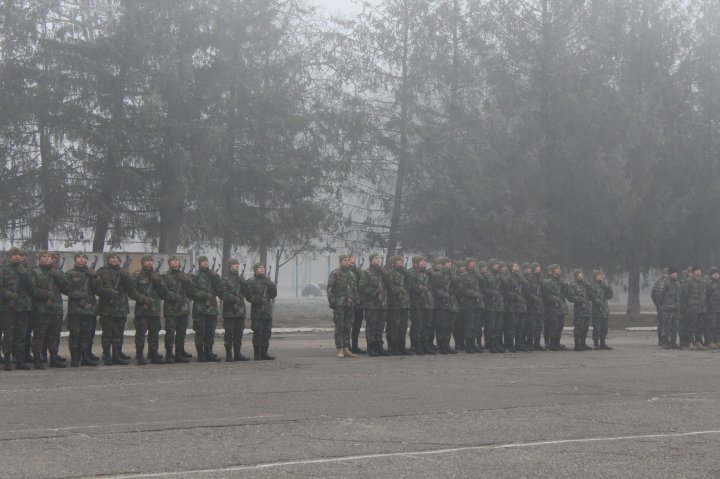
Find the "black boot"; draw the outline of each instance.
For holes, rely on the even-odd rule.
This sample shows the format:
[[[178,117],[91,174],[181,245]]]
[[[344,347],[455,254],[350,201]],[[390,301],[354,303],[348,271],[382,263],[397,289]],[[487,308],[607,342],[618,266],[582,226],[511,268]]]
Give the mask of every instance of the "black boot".
[[[176,359],[173,352],[172,348],[166,348],[165,362],[168,364],[176,363]]]
[[[380,356],[392,356],[392,355],[391,351],[384,349],[382,340],[378,341],[376,346],[378,352]]]
[[[402,354],[401,349],[400,351],[399,341],[395,340],[391,341],[388,341],[388,348],[392,355],[395,356],[401,356]]]
[[[614,348],[612,348],[606,344],[605,340],[604,338],[600,340],[600,349],[607,350],[611,350]]]
[[[205,349],[206,352],[205,357],[207,362],[220,362],[221,360],[217,355],[213,353],[211,348],[207,347]]]
[[[355,354],[364,354],[367,352],[364,350],[360,349],[358,342],[358,338],[354,338],[352,339],[351,348],[351,352]]]
[[[477,337],[474,343],[476,352],[479,353],[484,353],[485,351],[483,347],[482,339],[481,335],[480,337]]]
[[[261,360],[260,349],[260,345],[258,344],[253,344],[254,354],[254,360]]]
[[[234,362],[233,352],[231,347],[225,347],[226,353],[225,361],[228,362]]]
[[[513,335],[506,335],[506,346],[505,346],[508,351],[512,353],[517,353],[517,350],[515,346],[515,340]]]
[[[42,356],[39,354],[34,354],[33,358],[34,368],[40,370],[44,369],[44,366],[42,360]]]
[[[80,352],[80,365],[83,366],[96,366],[98,365],[98,361],[94,360],[90,357],[90,352],[88,351],[84,353]]]
[[[249,361],[249,358],[245,357],[241,352],[241,348],[242,347],[238,346],[234,348],[234,360],[237,361]]]
[[[415,354],[414,351],[411,351],[405,347],[404,340],[399,342],[399,348],[402,355],[413,355]]]
[[[268,353],[269,345],[263,345],[261,348],[260,355],[262,360],[275,360],[276,358]]]
[[[111,365],[113,364],[110,349],[109,347],[103,347],[103,351],[102,358],[105,366],[106,365]]]
[[[93,354],[92,350],[90,348],[87,352],[88,359],[89,359],[96,362],[100,361],[100,358]]]
[[[207,361],[207,357],[204,350],[204,346],[202,345],[198,345],[196,342],[197,362],[205,362]]]
[[[445,344],[445,349],[448,354],[457,354],[458,352],[457,350],[450,346],[449,339]]]
[[[430,341],[428,341],[424,343],[423,344],[424,353],[428,355],[435,355],[438,353],[437,352],[433,347]]]
[[[19,359],[15,361],[15,369],[22,370],[29,370],[30,366],[24,361]],[[41,363],[41,358],[40,361]]]
[[[579,336],[576,335],[574,338],[574,342],[575,346],[574,347],[574,351],[584,351],[584,349],[581,345]]]
[[[533,340],[533,349],[537,351],[546,351],[546,348],[541,344],[539,336],[535,336]]]
[[[148,359],[150,359],[150,363],[153,364],[165,364],[165,362],[162,356],[158,354],[159,353],[155,350],[151,350],[148,355]]]
[[[469,338],[465,340],[465,352],[468,354],[474,354],[476,351],[474,344],[474,340],[471,338]]]
[[[79,352],[75,350],[71,350],[70,354],[71,358],[70,366],[73,367],[80,367],[80,354]]]
[[[588,345],[587,342],[587,338],[585,337],[581,337],[581,346],[586,350],[592,350],[593,348]]]
[[[367,352],[369,357],[378,357],[380,356],[379,352],[378,352],[375,344],[370,342],[367,347]]]
[[[56,354],[58,353],[51,353],[49,362],[49,366],[53,368],[65,368],[67,367],[67,363],[60,360],[60,357]]]
[[[129,364],[129,360],[125,359],[120,356],[121,351],[121,347],[119,346],[112,346],[112,364],[121,365],[127,365]]]
[[[561,339],[559,336],[555,341],[556,347],[557,347],[559,351],[568,351],[568,348],[560,343]]]
[[[138,366],[147,365],[147,362],[144,356],[144,350],[142,349],[136,349],[136,356],[137,364]]]
[[[127,361],[129,365],[130,356],[126,354],[122,351],[122,346],[121,344],[119,348],[117,354],[119,358]]]
[[[560,350],[559,349],[556,344],[556,341],[553,339],[549,339],[547,343],[546,341],[546,350],[556,352]]]
[[[595,350],[599,350],[599,340],[597,339],[593,339],[593,349]]]

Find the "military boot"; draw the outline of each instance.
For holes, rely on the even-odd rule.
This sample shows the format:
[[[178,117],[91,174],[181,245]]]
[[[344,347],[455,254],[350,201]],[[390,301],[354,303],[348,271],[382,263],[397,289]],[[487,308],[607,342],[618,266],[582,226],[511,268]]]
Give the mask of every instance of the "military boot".
[[[351,348],[351,352],[355,354],[364,354],[367,352],[364,350],[360,349],[358,339],[358,337],[353,337],[352,339]]]
[[[93,353],[90,347],[87,352],[88,358],[92,360],[97,362],[100,361],[100,358],[93,354]]]
[[[587,338],[585,337],[581,337],[581,346],[586,350],[592,350],[593,348],[588,345],[587,342]]]
[[[533,346],[534,350],[539,351],[546,351],[546,348],[542,345],[540,340],[540,336],[535,336],[533,340]]]
[[[72,367],[80,367],[80,355],[79,351],[75,350],[71,350],[70,353],[71,360],[70,365]]]
[[[600,349],[599,344],[599,340],[597,339],[593,339],[593,348],[594,350],[598,350]]]
[[[128,365],[129,364],[130,356],[126,354],[122,351],[122,345],[120,345],[118,351],[117,356],[121,359],[128,361]]]
[[[112,364],[121,365],[127,365],[129,364],[129,360],[124,358],[120,355],[121,351],[121,347],[119,346],[112,346]]]
[[[29,370],[30,366],[24,361],[18,358],[15,362],[15,369],[22,370]]]
[[[171,364],[176,362],[174,353],[173,352],[172,348],[167,349],[169,348],[166,347],[166,353],[165,357],[166,361],[165,361],[167,364]]]
[[[148,359],[150,359],[150,363],[153,364],[165,364],[165,362],[162,356],[158,354],[157,350],[151,350],[148,355]]]
[[[555,352],[559,351],[559,348],[558,348],[555,340],[551,339],[550,338],[548,343],[546,343],[546,349],[549,351]]]
[[[260,355],[262,360],[275,360],[276,358],[268,353],[269,345],[263,345],[261,348]]]
[[[580,340],[581,341],[579,336],[576,335],[574,338],[574,344],[575,342],[574,351],[582,351],[586,350],[581,346]]]
[[[568,351],[568,348],[565,346],[561,344],[561,338],[559,337],[555,339],[556,347],[557,347],[559,351]]]
[[[92,359],[89,353],[89,351],[85,352],[81,352],[79,353],[80,357],[80,365],[83,366],[97,366],[98,362],[97,361]]]
[[[401,339],[398,343],[399,349],[402,355],[414,355],[414,351],[411,351],[405,347],[405,341]]]
[[[176,345],[176,357],[182,357],[186,359],[190,359],[193,358],[193,355],[185,351],[184,346],[185,345]]]
[[[207,358],[205,354],[204,347],[202,344],[197,344],[196,342],[197,362],[206,362]]]
[[[206,349],[205,347],[206,353],[205,357],[207,362],[220,362],[221,360],[217,355],[213,353],[211,349],[206,347]]]
[[[377,342],[377,349],[380,356],[391,356],[393,355],[390,350],[388,350],[384,349],[383,342],[382,340],[381,340]]]
[[[226,353],[225,361],[228,362],[234,362],[232,347],[225,347]]]
[[[62,361],[61,360],[57,353],[51,353],[50,356],[49,362],[49,366],[53,368],[65,368],[67,367],[67,363]]]
[[[418,338],[413,342],[414,344],[414,353],[417,355],[424,355],[426,354],[424,341],[423,342],[422,338]]]
[[[457,350],[450,346],[449,339],[445,344],[445,349],[448,354],[457,354],[458,352]]]
[[[474,354],[476,351],[474,344],[474,340],[471,338],[467,338],[465,341],[465,352],[468,354]]]
[[[112,365],[113,363],[111,354],[110,349],[109,347],[103,347],[103,351],[102,358],[105,366],[106,365]]]
[[[388,341],[388,349],[394,357],[395,356],[401,356],[402,354],[401,349],[400,351],[399,341],[395,340],[391,341]]]
[[[174,357],[174,362],[177,363],[189,363],[191,359],[187,358],[183,353],[182,355],[180,351],[177,351]]]
[[[11,371],[13,370],[13,366],[12,359],[10,354],[5,354],[4,357],[4,370],[7,371]]]
[[[344,353],[343,348],[336,348],[336,357],[341,359],[345,358],[345,357]]]
[[[241,347],[237,345],[234,349],[234,360],[237,361],[249,361],[249,358],[245,357],[241,352]]]
[[[42,360],[42,356],[39,354],[34,354],[33,358],[34,368],[40,370],[44,369],[43,361]]]
[[[708,348],[703,344],[702,340],[697,340],[695,343],[695,347],[699,350],[708,350]]]
[[[369,357],[379,357],[380,355],[376,348],[375,344],[371,342],[369,342],[367,348],[367,352]]]
[[[485,351],[483,347],[482,337],[480,336],[475,338],[474,346],[475,344],[475,349],[477,353],[484,353]]]
[[[605,340],[604,338],[600,340],[600,349],[607,350],[612,350],[613,348],[607,345]]]
[[[258,344],[253,344],[254,354],[254,360],[261,360],[260,349],[260,345]]]
[[[144,356],[144,349],[142,349],[138,348],[137,350],[136,348],[136,356],[137,364],[138,366],[147,365],[147,362]]]
[[[430,341],[426,341],[423,345],[424,353],[428,355],[436,355],[438,351],[434,350]]]
[[[349,348],[345,347],[344,349],[343,347],[343,353],[345,358],[355,358],[358,356],[351,352]]]
[[[518,351],[525,352],[529,352],[530,350],[526,345],[526,343],[523,337],[516,337],[516,348]]]

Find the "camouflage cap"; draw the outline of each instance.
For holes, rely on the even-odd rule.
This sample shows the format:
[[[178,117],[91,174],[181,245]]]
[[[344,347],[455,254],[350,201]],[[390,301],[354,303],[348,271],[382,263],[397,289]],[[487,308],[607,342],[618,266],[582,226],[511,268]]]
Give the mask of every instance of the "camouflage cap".
[[[581,269],[573,269],[572,273],[574,277],[576,277],[580,274],[583,274],[583,270]]]
[[[172,255],[168,257],[167,262],[170,263],[172,261],[180,261],[180,259],[179,257],[175,255]]]
[[[381,255],[377,253],[373,253],[369,255],[369,262],[371,262],[376,258],[380,258],[381,256]]]
[[[709,273],[711,275],[716,273],[720,273],[720,269],[718,267],[714,266],[710,268]]]
[[[350,259],[350,255],[346,254],[343,254],[338,257],[339,264],[340,263],[344,260]]]
[[[388,260],[388,264],[394,266],[396,262],[403,259],[401,256],[397,255],[392,255]]]
[[[74,260],[78,258],[79,257],[83,257],[87,260],[88,259],[88,255],[84,252],[76,252],[73,257]]]
[[[541,264],[538,262],[533,262],[532,261],[531,266],[533,270],[539,267],[541,267]]]
[[[238,260],[235,258],[230,258],[232,259],[228,260],[228,267],[236,264],[238,265],[240,264]]]
[[[153,257],[152,255],[146,254],[141,257],[141,264],[145,263],[147,261],[154,261]]]
[[[464,268],[467,266],[467,262],[464,260],[457,260],[456,262],[455,260],[455,265],[458,269],[460,268]]]
[[[477,259],[473,257],[466,257],[464,261],[467,263],[465,264],[470,264],[472,262],[477,263]]]
[[[27,256],[27,254],[26,250],[18,247],[12,247],[8,252],[8,256],[12,256],[16,255]]]
[[[110,259],[114,257],[116,257],[119,259],[120,259],[120,255],[118,253],[114,252],[109,252],[105,254],[105,258],[106,262],[109,262]]]
[[[547,272],[550,273],[555,269],[558,268],[560,268],[560,265],[558,264],[552,264],[547,267]]]
[[[527,262],[523,262],[521,265],[521,267],[523,270],[526,269],[532,268],[532,267],[531,263]]]
[[[43,250],[39,252],[37,256],[39,258],[43,256],[51,256],[52,258],[52,254],[49,251],[45,250]]]
[[[261,267],[265,267],[264,263],[260,262],[256,262],[258,263],[253,264],[252,268],[254,273],[257,273],[257,270]]]
[[[60,255],[61,254],[57,251],[50,251],[50,254],[53,258],[58,259]]]
[[[598,277],[596,276],[602,275],[604,274],[602,270],[598,269],[594,269],[592,275],[593,273],[593,277]]]
[[[678,272],[677,268],[672,267],[668,267],[667,269],[668,275],[676,273],[678,273]]]
[[[478,267],[481,268],[487,267],[488,266],[488,262],[486,261],[479,261],[478,263]]]
[[[208,257],[205,255],[200,255],[197,259],[198,264],[199,264],[205,261],[209,261]]]
[[[414,265],[418,265],[421,261],[425,260],[425,257],[420,255],[416,255],[412,257],[412,264]]]
[[[444,259],[441,257],[438,257],[434,258],[433,261],[432,261],[434,265],[437,264],[443,264],[442,260]]]

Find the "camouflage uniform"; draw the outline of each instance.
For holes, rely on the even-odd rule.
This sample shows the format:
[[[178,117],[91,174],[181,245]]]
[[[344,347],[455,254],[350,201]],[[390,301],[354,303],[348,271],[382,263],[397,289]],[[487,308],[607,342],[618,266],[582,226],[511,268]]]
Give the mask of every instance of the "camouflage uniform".
[[[566,350],[567,348],[560,343],[564,324],[564,318],[568,312],[567,303],[567,299],[568,285],[559,278],[555,278],[551,273],[548,278],[543,281],[541,285],[541,290],[543,299],[545,315],[545,320],[546,348],[552,351]],[[556,265],[552,265],[548,269],[550,272]]]
[[[351,333],[351,352],[355,354],[363,354],[367,352],[359,347],[359,337],[364,317],[364,310],[360,301],[359,292],[359,283],[361,275],[361,270],[355,266],[350,266],[350,270],[353,274],[355,278],[356,289],[358,289],[358,300],[354,308],[353,315],[353,323]]]
[[[662,330],[662,325],[663,321],[661,315],[661,297],[662,289],[667,278],[667,268],[663,272],[663,276],[655,282],[651,291],[651,298],[656,309],[657,334],[659,347],[663,345],[662,340],[666,336]]]
[[[608,330],[609,310],[608,300],[612,299],[614,294],[611,286],[605,280],[598,280],[598,276],[602,273],[599,271],[593,271],[593,281],[590,286],[592,292],[591,296],[592,302],[592,318],[593,332],[592,336],[595,349],[611,349],[606,343]]]
[[[235,361],[245,361],[250,359],[241,354],[242,339],[245,327],[246,312],[245,297],[247,287],[246,280],[243,275],[236,271],[232,271],[232,266],[240,263],[235,259],[231,259],[228,265],[228,272],[224,278],[223,314],[224,344],[226,352],[226,361],[230,362]]]
[[[32,351],[36,370],[43,368],[41,358],[46,346],[50,349],[50,366],[64,368],[65,364],[58,358],[58,346],[62,324],[63,305],[62,294],[69,294],[68,283],[63,272],[49,264],[36,266],[31,271],[33,283],[33,291],[31,320],[33,333],[32,342]],[[50,256],[48,252],[44,251],[39,253],[39,257]]]
[[[686,283],[686,302],[687,308],[686,312],[687,316],[686,318],[688,345],[691,349],[704,349],[702,337],[704,321],[705,321],[707,294],[707,283],[704,278],[692,276]]]
[[[389,348],[394,355],[408,355],[412,353],[406,349],[405,345],[408,327],[410,303],[409,293],[406,284],[406,270],[404,266],[395,266],[396,261],[403,260],[398,255],[390,258],[388,269],[388,280],[387,284],[388,294],[388,315],[386,336]]]
[[[133,274],[134,288],[146,298],[143,302],[136,302],[134,314],[136,358],[139,365],[145,365],[144,351],[146,336],[148,345],[148,358],[152,364],[164,364],[162,356],[158,354],[159,344],[159,333],[161,326],[162,300],[168,297],[168,290],[160,275],[151,267],[146,269],[145,262],[153,259],[151,255],[146,255],[141,258],[141,269]]]
[[[66,275],[69,290],[68,295],[68,321],[67,326],[69,333],[68,341],[71,357],[71,366],[76,367],[80,365],[94,366],[98,364],[91,358],[90,353],[92,342],[92,334],[97,322],[96,313],[97,301],[93,281],[97,277],[97,273],[86,266],[75,265]],[[76,258],[81,255],[87,259],[86,253],[77,253]]]
[[[720,347],[720,278],[713,277],[720,272],[717,268],[713,267],[710,271],[710,278],[707,284],[707,307],[705,329],[705,345],[713,349]]]
[[[164,319],[166,362],[187,363],[192,355],[185,352],[185,339],[189,321],[190,311],[190,299],[195,295],[191,276],[178,269],[171,268],[161,276],[168,293],[163,304],[163,313]],[[169,264],[180,259],[172,255],[168,260]],[[173,355],[173,347],[175,347],[175,352]]]
[[[0,304],[0,315],[2,326],[2,350],[4,357],[4,364],[5,370],[13,369],[12,355],[15,354],[15,366],[19,369],[26,369],[30,368],[25,364],[25,343],[26,333],[29,327],[30,315],[32,304],[32,290],[33,284],[31,272],[23,263],[18,264],[10,262],[0,269],[0,296],[2,300]],[[24,251],[17,248],[11,248],[8,253],[9,258],[17,254],[25,255]]]
[[[505,325],[504,330],[505,342],[505,346],[510,352],[527,351],[527,349],[523,343],[521,334],[523,329],[524,316],[526,312],[526,304],[524,296],[525,282],[523,277],[517,272],[510,272],[502,277],[501,284],[505,313]]]
[[[431,282],[431,273],[425,268],[421,268],[419,265],[424,258],[417,256],[413,258],[413,268],[408,271],[407,276],[407,286],[410,296],[410,316],[411,328],[410,328],[412,343],[416,354],[420,355],[425,354],[436,354],[431,345],[434,333],[432,316],[434,304]]]
[[[575,342],[574,351],[582,351],[592,349],[587,345],[586,340],[592,316],[592,306],[593,302],[592,293],[590,286],[585,280],[578,277],[580,270],[574,271],[575,280],[569,284],[568,289],[567,299],[574,304],[573,311],[574,338]]]
[[[351,348],[351,335],[354,318],[354,310],[359,298],[356,281],[356,276],[349,266],[341,266],[330,273],[327,284],[327,295],[329,306],[333,312],[335,348],[339,350],[345,350]],[[340,256],[341,260],[349,258],[346,256]]]
[[[220,360],[212,353],[218,317],[218,306],[217,299],[222,299],[225,291],[222,279],[216,272],[207,267],[199,267],[196,273],[191,276],[193,288],[193,306],[192,310],[193,328],[195,335],[195,344],[198,356],[198,362],[210,361],[215,362]],[[205,256],[199,256],[198,265],[209,260]]]
[[[544,307],[541,290],[542,275],[539,273],[534,272],[541,267],[537,262],[530,265],[533,271],[524,275],[526,285],[524,292],[527,309],[527,321],[525,333],[529,345],[531,345],[532,349],[540,351],[545,350],[540,341],[543,331],[543,325]]]
[[[498,260],[489,260],[490,271],[484,277],[484,283],[482,286],[482,292],[484,297],[486,330],[485,335],[486,346],[491,353],[501,353],[505,351],[501,341],[501,337],[504,326],[504,305],[503,296],[501,290],[501,278],[499,270],[492,270],[499,265]]]
[[[440,354],[455,354],[456,352],[450,345],[450,340],[454,325],[455,317],[459,311],[459,307],[456,296],[453,292],[453,287],[457,286],[457,281],[453,272],[449,269],[444,268],[437,272],[432,278],[432,290],[434,301],[434,316],[436,321],[437,337]],[[444,266],[451,261],[446,258],[441,261]]]
[[[681,297],[682,295],[680,282],[671,276],[663,282],[663,286],[659,296],[659,303],[663,322],[662,327],[664,348],[678,348],[676,341],[679,330],[680,317],[682,304]]]
[[[106,365],[113,364],[127,365],[128,361],[122,355],[123,334],[129,309],[128,297],[141,302],[145,302],[145,297],[136,291],[131,275],[119,265],[110,265],[112,258],[119,258],[115,253],[108,253],[106,257],[106,265],[97,270],[97,277],[93,279],[93,289],[98,293],[99,299],[97,310],[102,328],[101,340],[103,351],[103,358]]]
[[[253,333],[254,358],[261,360],[271,360],[276,358],[268,354],[269,345],[272,329],[273,301],[277,296],[277,288],[273,281],[272,281],[263,274],[258,273],[258,268],[263,265],[257,262],[253,267],[254,276],[247,281],[247,293],[246,298],[251,304],[251,325]]]
[[[366,338],[369,356],[389,355],[389,353],[383,349],[383,341],[382,336],[385,328],[387,316],[387,292],[386,285],[388,280],[386,271],[381,267],[370,264],[368,268],[362,272],[359,287],[360,298],[365,312],[366,326]],[[371,255],[370,258],[371,263],[376,255]]]
[[[457,293],[459,301],[460,313],[461,320],[464,324],[465,344],[465,351],[470,354],[484,351],[476,344],[482,311],[483,305],[483,297],[480,289],[479,280],[474,267],[470,267],[474,260],[466,260],[467,267],[466,271],[458,275],[458,286]]]

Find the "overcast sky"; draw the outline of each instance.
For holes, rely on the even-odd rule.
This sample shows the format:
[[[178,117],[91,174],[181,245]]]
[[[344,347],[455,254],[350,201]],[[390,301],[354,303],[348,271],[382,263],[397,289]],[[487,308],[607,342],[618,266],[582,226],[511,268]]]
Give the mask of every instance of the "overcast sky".
[[[328,14],[353,14],[361,12],[360,0],[311,0],[311,2],[316,4],[322,8],[325,9]]]

